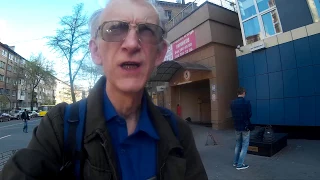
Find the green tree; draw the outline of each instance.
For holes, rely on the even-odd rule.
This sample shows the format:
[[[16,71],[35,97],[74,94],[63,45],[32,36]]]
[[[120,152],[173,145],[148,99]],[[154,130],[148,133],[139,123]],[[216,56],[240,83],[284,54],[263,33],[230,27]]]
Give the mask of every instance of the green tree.
[[[83,12],[83,3],[74,6],[72,15],[61,17],[60,22],[61,27],[57,30],[55,36],[48,37],[49,40],[48,45],[50,47],[54,50],[63,58],[65,62],[68,66],[68,73],[71,91],[72,101],[76,102],[74,87],[75,80],[84,60],[89,56],[88,42],[90,37],[89,31],[87,26],[88,22],[88,18]]]
[[[41,53],[36,56],[31,56],[30,61],[26,61],[26,65],[25,69],[26,75],[26,81],[31,87],[31,102],[30,109],[33,110],[33,105],[36,100],[36,94],[35,90],[40,84],[41,83],[45,84],[49,88],[54,86],[55,84],[54,72],[52,66],[52,64],[43,57]]]
[[[8,105],[9,102],[10,104],[10,102],[7,96],[5,95],[0,95],[0,111],[5,110],[3,109],[7,109]]]

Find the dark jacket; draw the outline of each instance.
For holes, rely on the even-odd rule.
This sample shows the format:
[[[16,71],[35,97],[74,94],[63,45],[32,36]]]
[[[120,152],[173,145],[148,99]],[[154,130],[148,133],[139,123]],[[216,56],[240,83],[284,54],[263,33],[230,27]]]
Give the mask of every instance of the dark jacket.
[[[63,119],[66,103],[62,103],[51,109],[34,130],[32,139],[27,148],[18,151],[7,163],[0,174],[0,180],[22,180],[26,179],[30,180],[41,179],[57,179],[57,175],[62,164],[63,160]],[[176,137],[169,124],[162,115],[149,98],[148,101],[148,107],[151,118],[160,138],[157,145],[158,149],[157,160],[157,171],[158,169],[157,179],[174,180],[206,180],[207,176],[199,154],[197,150],[191,129],[183,120],[179,119],[177,123],[179,131],[180,142]],[[111,138],[107,129],[103,111],[103,96],[105,77],[102,77],[97,83],[90,93],[87,100],[87,112],[84,139],[84,144],[85,160],[83,164],[83,179],[102,180],[117,180],[119,176],[117,172],[116,158],[112,147]],[[182,157],[176,156],[178,151],[183,153]]]
[[[245,98],[239,97],[238,98],[232,101],[231,106],[232,115],[234,120],[234,126],[236,131],[245,131],[250,130],[251,126],[250,119],[252,115],[251,106],[250,101],[246,100]]]
[[[22,120],[27,121],[25,120],[30,120],[30,119],[29,115],[27,111],[24,111],[21,115]]]

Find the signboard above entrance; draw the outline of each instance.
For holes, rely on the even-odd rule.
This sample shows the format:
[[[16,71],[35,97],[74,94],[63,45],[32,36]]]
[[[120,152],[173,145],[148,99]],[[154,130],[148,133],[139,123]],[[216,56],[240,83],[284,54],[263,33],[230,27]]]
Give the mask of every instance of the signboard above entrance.
[[[164,61],[170,61],[180,57],[196,49],[196,39],[194,30],[193,30],[189,32],[182,37],[175,41],[171,44],[168,47],[168,48]]]
[[[173,59],[175,59],[188,53],[196,49],[196,39],[194,29],[176,41],[172,44]]]

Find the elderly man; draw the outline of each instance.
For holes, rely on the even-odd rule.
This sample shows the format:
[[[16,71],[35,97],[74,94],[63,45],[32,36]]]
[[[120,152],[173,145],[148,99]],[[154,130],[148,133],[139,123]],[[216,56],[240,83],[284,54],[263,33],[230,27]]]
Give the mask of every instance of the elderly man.
[[[91,30],[93,30],[90,45],[91,56],[95,64],[102,66],[105,76],[100,79],[90,93],[86,101],[86,117],[81,149],[82,154],[75,158],[80,175],[75,173],[74,168],[67,168],[72,166],[73,160],[65,164],[64,146],[66,134],[64,130],[64,122],[66,103],[59,104],[54,108],[43,118],[38,127],[34,130],[32,139],[27,148],[19,151],[8,161],[0,175],[0,179],[6,180],[33,179],[44,179],[71,178],[96,180],[101,179],[108,180],[112,179],[135,180],[157,179],[176,180],[180,179],[193,180],[202,180],[207,179],[206,173],[195,144],[191,129],[186,123],[169,111],[161,109],[153,105],[144,89],[146,83],[154,68],[162,63],[167,49],[167,44],[164,38],[165,33],[163,29],[162,18],[162,11],[151,2],[144,0],[111,0],[102,11],[98,11],[92,19]],[[168,121],[168,117],[176,121]],[[174,129],[172,122],[176,124]]]

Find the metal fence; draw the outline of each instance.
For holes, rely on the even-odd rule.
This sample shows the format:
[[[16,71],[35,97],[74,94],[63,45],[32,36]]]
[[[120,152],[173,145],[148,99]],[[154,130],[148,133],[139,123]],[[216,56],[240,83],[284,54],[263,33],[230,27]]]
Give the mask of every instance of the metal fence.
[[[202,5],[203,3],[208,2],[215,4],[230,10],[236,12],[237,12],[237,10],[235,2],[234,1],[236,0],[195,0],[187,5],[183,10],[170,20],[166,23],[165,27],[167,31],[173,28],[174,26],[180,22],[186,17],[192,13]]]
[[[13,150],[7,151],[0,153],[0,171],[1,171],[3,167],[12,155],[16,153],[18,150],[17,148],[17,150]]]

